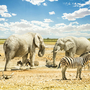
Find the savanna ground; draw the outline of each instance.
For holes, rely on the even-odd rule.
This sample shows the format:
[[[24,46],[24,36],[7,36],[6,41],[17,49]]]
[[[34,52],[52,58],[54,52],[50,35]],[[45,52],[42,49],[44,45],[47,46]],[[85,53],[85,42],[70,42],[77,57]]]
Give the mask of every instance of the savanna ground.
[[[76,74],[76,69],[70,69],[72,68],[67,69],[66,74],[66,75],[68,79],[69,80],[62,80],[61,73],[61,69],[53,68],[49,68],[45,66],[46,64],[46,59],[53,61],[52,60],[52,55],[51,51],[53,50],[53,45],[47,45],[45,55],[42,57],[38,57],[37,52],[38,52],[38,48],[36,52],[36,56],[35,60],[38,61],[39,61],[39,66],[38,66],[34,69],[30,69],[16,70],[12,69],[4,72],[5,75],[11,75],[9,74],[14,73],[12,77],[9,79],[1,79],[0,82],[0,90],[90,90],[90,70],[87,69],[87,66],[86,68],[82,70],[82,80],[79,80],[75,78]],[[3,47],[4,46],[0,45],[0,56],[1,54],[0,59],[0,76],[2,75],[2,71],[4,68],[5,63],[4,56]],[[7,66],[10,68],[12,68],[16,66],[17,62],[18,61],[22,59],[19,57],[17,57],[10,61],[9,65]],[[64,55],[64,51],[61,51],[57,53],[56,62],[56,64],[58,64],[60,60]]]

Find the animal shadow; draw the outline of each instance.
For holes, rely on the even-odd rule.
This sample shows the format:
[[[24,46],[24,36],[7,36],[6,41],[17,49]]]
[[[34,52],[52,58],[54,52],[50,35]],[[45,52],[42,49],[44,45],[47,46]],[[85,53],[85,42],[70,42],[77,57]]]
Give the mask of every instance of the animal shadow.
[[[57,64],[56,66],[50,65],[45,65],[46,67],[51,68],[57,68]]]
[[[69,79],[65,80],[61,79],[52,79],[52,81],[67,81],[76,80],[78,79]]]
[[[50,60],[46,60],[46,65],[45,66],[49,68],[56,68],[57,66],[58,65],[53,66],[53,64]]]

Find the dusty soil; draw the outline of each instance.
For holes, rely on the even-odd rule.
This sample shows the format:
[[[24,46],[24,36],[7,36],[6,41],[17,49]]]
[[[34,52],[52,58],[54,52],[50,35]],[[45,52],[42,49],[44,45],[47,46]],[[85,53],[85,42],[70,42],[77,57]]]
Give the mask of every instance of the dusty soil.
[[[16,70],[12,70],[12,68],[16,66],[17,61],[21,60],[21,58],[20,57],[16,58],[15,58],[12,60],[10,62],[8,66],[8,71],[5,71],[4,74],[7,75],[11,75],[11,73],[14,73],[12,77],[9,79],[1,79],[0,82],[0,90],[90,90],[90,70],[89,70],[86,68],[82,70],[82,80],[77,79],[75,78],[76,74],[76,69],[74,69],[68,68],[66,72],[66,77],[67,75],[68,80],[62,80],[61,69],[53,68],[49,68],[45,66],[46,64],[46,59],[52,61],[52,55],[51,51],[53,50],[53,46],[50,46],[50,45],[46,47],[46,52],[44,56],[42,57],[38,57],[37,54],[38,48],[36,52],[36,56],[35,60],[38,61],[39,61],[39,66],[38,66],[34,69],[30,69]],[[4,58],[4,54],[2,45],[0,45],[0,56],[1,54],[0,59],[0,77],[2,76],[2,72],[4,68],[5,62]],[[57,53],[56,62],[56,64],[58,64],[60,60],[64,55],[64,51],[61,51]]]

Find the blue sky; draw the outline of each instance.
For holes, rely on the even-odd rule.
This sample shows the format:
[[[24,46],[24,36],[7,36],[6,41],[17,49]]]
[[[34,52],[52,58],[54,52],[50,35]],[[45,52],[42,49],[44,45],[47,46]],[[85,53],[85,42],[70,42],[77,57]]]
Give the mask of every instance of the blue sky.
[[[58,38],[70,36],[83,37],[90,38],[90,0],[0,0],[0,38],[8,38],[10,35],[15,34],[21,34],[19,35],[29,32],[40,33],[43,37],[44,38]]]

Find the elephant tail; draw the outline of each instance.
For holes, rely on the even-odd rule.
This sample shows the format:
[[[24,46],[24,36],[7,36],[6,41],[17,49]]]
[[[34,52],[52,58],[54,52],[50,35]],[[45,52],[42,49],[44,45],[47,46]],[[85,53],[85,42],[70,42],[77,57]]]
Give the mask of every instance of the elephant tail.
[[[60,62],[57,69],[59,69],[61,65],[61,64]]]

